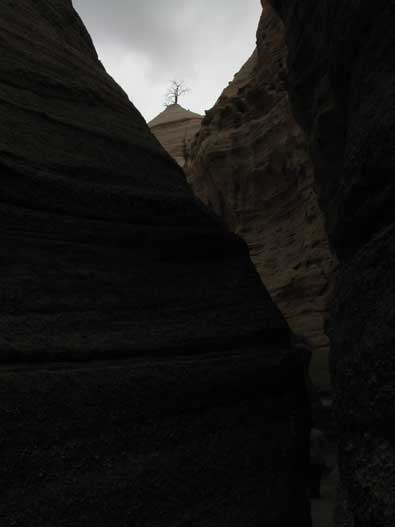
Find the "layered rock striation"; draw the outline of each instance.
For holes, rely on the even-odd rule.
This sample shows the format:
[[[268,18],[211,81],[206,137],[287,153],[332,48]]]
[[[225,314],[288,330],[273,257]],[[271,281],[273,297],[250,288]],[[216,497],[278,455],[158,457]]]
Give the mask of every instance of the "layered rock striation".
[[[289,346],[289,329],[255,272],[244,244],[224,227],[192,194],[178,165],[166,154],[131,103],[100,64],[88,34],[69,0],[25,0],[0,4],[0,201],[2,257],[0,263],[0,488],[0,524],[21,526],[196,525],[205,526],[284,525],[295,519],[308,526],[308,511],[301,468],[306,456],[306,400],[299,359]]]
[[[3,41],[1,79],[1,201],[3,249],[1,280],[3,317],[1,359],[27,359],[44,354],[94,354],[119,353],[182,346],[196,338],[232,338],[234,326],[238,333],[244,323],[234,325],[234,319],[242,320],[242,313],[250,310],[249,296],[256,309],[256,315],[245,317],[245,334],[265,332],[265,327],[284,336],[288,330],[259,283],[241,242],[224,231],[223,227],[190,193],[182,173],[153,138],[142,118],[98,62],[87,36],[70,7],[66,10],[73,30],[70,37],[61,24],[63,13],[42,1],[24,3],[19,11],[12,6],[2,8]],[[215,323],[219,303],[229,312]],[[208,319],[198,318],[192,323],[193,314],[200,310]],[[238,290],[240,294],[236,312],[233,305]],[[22,14],[28,22],[20,21]]]
[[[395,160],[394,154],[395,136],[395,35],[393,28],[395,21],[395,6],[393,2],[332,2],[308,0],[302,3],[285,0],[272,0],[286,24],[289,55],[289,90],[295,114],[306,132],[314,160],[321,207],[325,215],[329,238],[340,262],[335,295],[331,313],[332,368],[336,397],[336,414],[340,436],[340,469],[350,516],[354,525],[388,527],[395,524],[395,484],[394,411],[395,361],[393,351],[394,336],[395,268],[394,182]]]
[[[165,110],[152,120],[148,124],[152,132],[164,148],[177,162],[180,166],[184,166],[185,162],[185,152],[188,145],[193,139],[200,127],[203,116],[185,109],[177,103],[166,106]]]
[[[293,331],[306,337],[311,341],[314,351],[312,369],[313,378],[322,387],[329,387],[328,340],[323,327],[328,313],[328,298],[330,291],[331,276],[334,264],[314,189],[313,169],[303,132],[296,123],[289,107],[287,88],[286,49],[283,24],[268,2],[264,2],[262,15],[257,36],[257,49],[222,94],[214,107],[208,111],[200,130],[189,150],[186,168],[187,178],[196,194],[224,219],[227,226],[247,242],[253,262]]]

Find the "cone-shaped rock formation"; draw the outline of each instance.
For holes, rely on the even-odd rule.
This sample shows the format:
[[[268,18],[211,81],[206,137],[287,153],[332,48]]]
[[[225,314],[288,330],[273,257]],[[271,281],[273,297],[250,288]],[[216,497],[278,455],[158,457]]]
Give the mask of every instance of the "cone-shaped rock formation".
[[[199,129],[203,116],[185,109],[178,104],[171,104],[162,112],[148,124],[152,132],[170,155],[177,161],[180,166],[184,166],[185,160],[185,152],[188,145]]]

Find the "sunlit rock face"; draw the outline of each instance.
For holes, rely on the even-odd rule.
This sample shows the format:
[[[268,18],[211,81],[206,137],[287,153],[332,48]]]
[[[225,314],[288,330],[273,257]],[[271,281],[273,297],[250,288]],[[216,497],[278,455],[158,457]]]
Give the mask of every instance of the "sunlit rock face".
[[[268,2],[264,2],[262,15],[257,35],[257,49],[223,93],[203,121],[201,129],[189,150],[186,171],[188,179],[195,193],[224,219],[227,225],[247,242],[253,262],[293,331],[306,337],[312,342],[314,353],[311,371],[314,380],[319,386],[327,388],[330,384],[328,359],[329,345],[324,326],[328,313],[327,307],[334,261],[330,251],[314,188],[313,170],[304,135],[296,123],[289,107],[287,88],[286,49],[283,24]]]
[[[192,195],[181,170],[154,138],[138,112],[101,66],[88,34],[68,0],[24,0],[0,4],[0,212],[1,216],[0,313],[0,477],[1,483],[0,524],[21,527],[135,525],[191,526],[288,525],[294,521],[309,525],[302,467],[306,452],[306,405],[300,361],[289,346],[289,329],[255,272],[244,243],[224,229],[217,219]]]
[[[171,104],[148,124],[149,128],[164,148],[179,165],[183,167],[185,163],[185,153],[187,146],[193,139],[200,127],[203,116],[185,109],[178,104]]]
[[[336,412],[340,434],[340,462],[342,478],[355,526],[360,525],[390,526],[395,524],[395,454],[393,437],[394,415],[395,357],[393,351],[394,338],[395,266],[394,204],[395,140],[395,43],[395,7],[393,2],[341,1],[308,0],[301,2],[272,0],[286,23],[289,54],[289,90],[295,114],[305,130],[313,153],[321,206],[325,214],[330,241],[340,260],[335,299],[331,313],[332,367],[336,393]]]

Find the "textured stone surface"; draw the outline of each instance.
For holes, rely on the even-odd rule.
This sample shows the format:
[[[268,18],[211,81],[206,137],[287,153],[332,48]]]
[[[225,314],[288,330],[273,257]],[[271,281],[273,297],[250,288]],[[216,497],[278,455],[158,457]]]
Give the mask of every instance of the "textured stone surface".
[[[303,412],[304,397],[295,375],[295,362],[276,351],[271,354],[244,349],[242,353],[202,355],[135,362],[90,363],[89,365],[15,369],[2,368],[0,375],[1,456],[0,477],[2,496],[0,503],[0,524],[26,527],[135,525],[139,527],[151,525],[214,526],[267,525],[275,527],[289,523],[292,515],[303,525],[308,525],[306,502],[301,487],[301,466],[305,452]]]
[[[152,132],[166,150],[177,162],[180,166],[184,166],[185,162],[185,150],[190,141],[193,139],[200,127],[203,116],[197,114],[185,109],[178,104],[171,104],[161,113],[148,124]]]
[[[3,258],[1,264],[2,309],[6,314],[1,320],[1,358],[46,353],[78,352],[83,353],[128,352],[179,346],[196,339],[233,338],[233,327],[239,335],[263,332],[266,327],[284,334],[287,328],[259,283],[241,242],[227,233],[192,195],[182,172],[154,140],[142,118],[100,65],[84,29],[77,23],[69,2],[59,2],[65,13],[52,7],[52,2],[26,2],[18,9],[8,4],[2,8],[1,106],[0,160],[2,173],[0,185]],[[57,17],[70,21],[71,37],[63,28]],[[223,305],[227,313],[218,319],[218,305]],[[81,35],[81,46],[74,34]]]
[[[312,373],[314,380],[321,386],[329,386],[328,339],[324,331],[333,262],[313,185],[313,172],[304,135],[296,123],[289,107],[286,85],[286,49],[283,24],[268,2],[264,2],[262,15],[257,36],[257,50],[222,94],[214,107],[207,113],[199,133],[189,151],[186,169],[188,179],[195,193],[225,219],[226,224],[247,242],[253,261],[274,299],[294,331],[310,338],[314,351]]]
[[[344,491],[355,526],[389,526],[395,524],[395,454],[394,441],[395,359],[393,351],[395,336],[394,324],[395,276],[394,197],[395,145],[395,2],[339,1],[335,2],[317,1],[294,2],[272,0],[286,22],[289,53],[289,87],[294,109],[308,136],[316,166],[321,205],[326,216],[329,236],[340,261],[330,332],[333,346],[332,368],[336,394],[336,412],[340,434],[340,466]]]
[[[0,211],[1,218],[0,309],[0,524],[26,527],[107,525],[219,526],[288,524],[292,516],[307,525],[308,517],[300,466],[304,458],[306,442],[305,394],[298,359],[289,347],[289,329],[260,282],[243,243],[224,229],[213,215],[193,196],[178,165],[162,149],[128,99],[100,65],[88,34],[68,0],[24,0],[0,3]]]

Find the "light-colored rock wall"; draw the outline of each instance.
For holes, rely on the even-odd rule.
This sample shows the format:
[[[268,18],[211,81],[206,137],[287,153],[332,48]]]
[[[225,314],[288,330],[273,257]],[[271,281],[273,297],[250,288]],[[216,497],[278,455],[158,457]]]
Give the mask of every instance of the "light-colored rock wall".
[[[311,340],[315,352],[312,367],[313,378],[322,386],[329,386],[328,351],[329,347],[324,325],[328,310],[327,305],[334,262],[330,252],[314,188],[313,170],[303,133],[291,115],[286,88],[287,74],[283,24],[268,3],[264,1],[262,17],[259,27],[257,49],[203,120],[201,129],[189,150],[186,166],[187,178],[195,193],[224,219],[227,225],[248,243],[252,259],[271,294],[293,330],[306,336]]]

